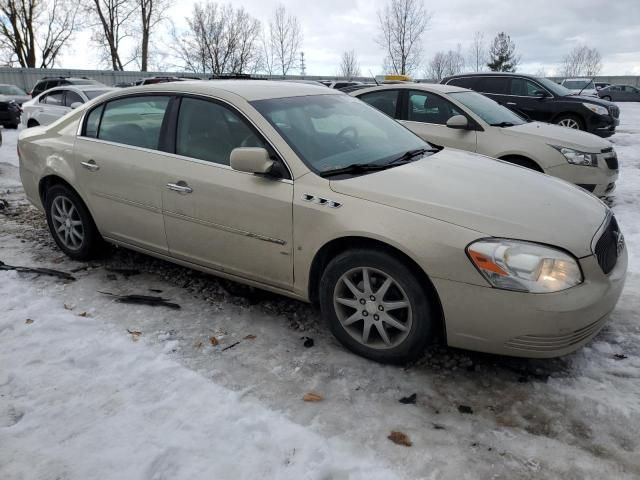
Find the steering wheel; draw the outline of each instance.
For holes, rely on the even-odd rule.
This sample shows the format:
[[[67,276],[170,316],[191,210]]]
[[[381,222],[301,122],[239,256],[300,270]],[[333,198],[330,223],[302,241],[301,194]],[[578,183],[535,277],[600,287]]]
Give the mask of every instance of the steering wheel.
[[[337,136],[341,142],[346,143],[355,148],[358,146],[358,138],[359,140],[358,132],[355,127],[351,126],[346,127],[336,134],[336,138]],[[350,131],[353,136],[346,136]]]

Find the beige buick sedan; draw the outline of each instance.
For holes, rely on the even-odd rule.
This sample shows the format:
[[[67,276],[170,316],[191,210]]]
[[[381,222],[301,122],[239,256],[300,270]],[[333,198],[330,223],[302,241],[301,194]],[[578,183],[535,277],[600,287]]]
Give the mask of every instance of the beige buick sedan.
[[[21,178],[30,201],[45,212],[51,232],[60,249],[76,260],[88,259],[100,249],[103,240],[240,282],[318,304],[333,333],[349,350],[381,362],[404,362],[420,356],[428,342],[440,336],[451,346],[515,356],[548,357],[566,354],[585,344],[598,332],[618,300],[625,279],[627,257],[622,234],[607,205],[569,183],[510,164],[458,150],[437,150],[395,121],[365,103],[334,90],[304,84],[260,81],[215,81],[153,85],[110,93],[81,107],[51,125],[22,131],[18,144]]]

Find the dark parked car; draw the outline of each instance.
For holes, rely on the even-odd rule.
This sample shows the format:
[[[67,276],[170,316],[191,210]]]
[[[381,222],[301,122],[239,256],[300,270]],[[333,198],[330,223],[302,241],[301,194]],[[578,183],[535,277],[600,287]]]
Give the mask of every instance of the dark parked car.
[[[95,80],[84,77],[80,78],[57,76],[59,77],[45,77],[37,82],[31,92],[31,97],[34,98],[45,91],[58,86],[71,85],[103,85],[103,84]]]
[[[30,99],[30,98],[24,91],[15,85],[7,84],[0,84],[0,123],[6,128],[17,128],[20,122],[21,116],[21,104]]]
[[[604,137],[608,137],[614,134],[619,121],[620,110],[615,104],[595,97],[577,95],[566,88],[546,78],[514,73],[492,73],[464,74],[444,78],[441,83],[472,89],[489,97],[501,104],[534,120],[561,125],[566,127],[583,130]]]
[[[598,91],[599,97],[605,100],[617,102],[630,101],[640,101],[640,89],[630,85],[611,85]]]
[[[600,89],[608,87],[610,85],[612,85],[608,82],[595,82],[595,84],[596,90],[600,90]]]

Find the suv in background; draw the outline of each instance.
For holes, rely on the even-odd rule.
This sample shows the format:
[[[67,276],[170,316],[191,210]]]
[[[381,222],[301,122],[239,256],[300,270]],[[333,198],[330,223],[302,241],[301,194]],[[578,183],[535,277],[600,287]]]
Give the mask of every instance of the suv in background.
[[[463,74],[447,77],[440,83],[472,89],[533,120],[555,124],[585,131],[604,137],[608,137],[614,134],[619,121],[620,110],[615,104],[595,97],[579,96],[566,88],[546,78],[516,73],[505,73],[491,72]]]
[[[45,91],[58,86],[71,85],[98,85],[103,86],[103,84],[95,80],[84,77],[80,78],[57,76],[59,77],[45,77],[37,82],[31,92],[31,97],[34,98]]]
[[[588,78],[568,78],[561,81],[560,84],[571,91],[579,95],[590,96],[597,96],[597,88],[592,79]]]

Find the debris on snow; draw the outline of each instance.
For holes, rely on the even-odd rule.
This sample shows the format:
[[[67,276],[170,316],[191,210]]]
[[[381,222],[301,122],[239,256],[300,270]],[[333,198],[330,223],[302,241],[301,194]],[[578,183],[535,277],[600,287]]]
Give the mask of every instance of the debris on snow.
[[[74,277],[68,273],[52,269],[46,268],[31,267],[19,266],[12,266],[0,261],[0,270],[12,270],[16,271],[20,273],[32,273],[57,277],[65,280],[74,281],[76,277]]]
[[[417,395],[418,394],[414,393],[409,396],[399,399],[399,403],[404,404],[411,404],[415,405],[417,401]]]
[[[323,400],[322,396],[316,393],[311,392],[306,394],[303,397],[303,401],[308,402],[318,402]]]
[[[313,338],[308,337],[304,336],[306,337],[301,337],[304,341],[304,343],[303,344],[305,348],[310,348],[314,346],[314,342]]]
[[[111,296],[116,297],[116,302],[121,303],[136,304],[152,306],[164,306],[173,309],[179,309],[182,307],[175,303],[170,302],[169,299],[163,298],[163,297],[133,294],[125,295],[119,295],[108,292],[99,291],[98,293],[100,293]]]
[[[472,414],[474,413],[472,407],[465,405],[459,405],[458,407],[458,411],[463,414]]]
[[[401,445],[404,446],[409,447],[413,446],[411,441],[407,435],[401,432],[397,431],[393,431],[389,434],[387,438],[397,445]]]

